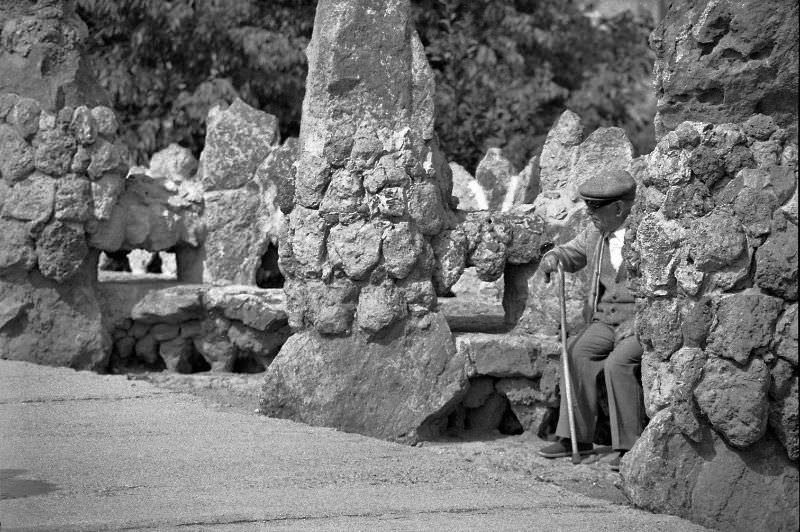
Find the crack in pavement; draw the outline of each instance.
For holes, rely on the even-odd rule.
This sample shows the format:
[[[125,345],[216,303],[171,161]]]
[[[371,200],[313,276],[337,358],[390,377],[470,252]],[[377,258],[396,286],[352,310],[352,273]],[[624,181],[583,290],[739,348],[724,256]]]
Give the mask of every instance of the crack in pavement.
[[[156,392],[132,396],[114,397],[105,396],[105,397],[98,396],[94,397],[66,398],[51,398],[29,399],[18,401],[4,401],[0,400],[0,405],[38,404],[57,403],[71,402],[92,401],[122,401],[140,399],[145,399],[155,397],[161,397],[179,395],[179,392],[169,392]]]
[[[298,521],[317,521],[346,518],[376,518],[399,519],[411,516],[440,515],[486,515],[500,511],[529,511],[534,507],[526,505],[497,505],[477,508],[451,508],[401,512],[367,512],[304,516],[300,515],[292,515],[253,519],[238,519],[221,521],[197,521],[169,524],[170,527],[181,528],[188,528],[200,526],[223,526],[230,525],[263,524]],[[161,523],[143,528],[139,526],[119,529],[122,530],[156,530],[165,525]],[[578,505],[582,507],[597,508],[592,505]]]

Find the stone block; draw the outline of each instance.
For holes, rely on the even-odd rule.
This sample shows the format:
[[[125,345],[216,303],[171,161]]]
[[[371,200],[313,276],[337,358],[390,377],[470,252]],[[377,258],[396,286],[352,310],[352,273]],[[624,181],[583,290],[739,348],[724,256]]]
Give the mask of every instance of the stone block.
[[[109,175],[121,177],[125,176],[127,169],[125,162],[125,150],[121,145],[110,142],[101,138],[90,147],[91,161],[87,168],[87,172],[90,178],[94,181],[98,180],[104,176]]]
[[[360,220],[348,225],[342,225],[338,224],[331,228],[327,241],[327,249],[329,260],[334,267],[339,266],[349,278],[358,280],[366,277],[378,262],[381,251],[381,228],[375,224]]]
[[[702,379],[695,389],[694,394],[697,404],[716,430],[732,445],[739,448],[745,448],[757,442],[766,433],[768,414],[767,392],[770,384],[769,372],[762,359],[754,358],[742,367],[724,359],[711,356],[706,360]]]
[[[359,336],[324,338],[311,330],[291,336],[267,370],[261,397],[260,411],[269,416],[292,419],[306,423],[333,427],[342,430],[408,443],[435,436],[425,422],[462,398],[468,385],[464,358],[456,350],[449,330],[443,316],[435,313],[430,315],[428,327],[423,329],[413,324],[402,324],[404,328],[382,342],[368,342]]]
[[[279,226],[282,222],[280,213],[274,205],[266,205],[255,189],[241,189],[210,192],[205,194],[204,218],[206,229],[206,233],[204,245],[205,255],[203,276],[204,282],[215,282],[224,281],[235,284],[255,285],[257,272],[263,255],[271,241],[277,237]]]
[[[164,177],[176,182],[186,180],[192,179],[197,171],[198,163],[197,159],[193,156],[190,150],[172,142],[169,146],[153,154],[149,163],[149,171],[150,175],[158,177]]]
[[[92,194],[90,182],[87,180],[78,178],[73,175],[68,175],[57,181],[55,197],[54,201],[55,217],[57,220],[81,222],[87,221],[92,213]]]
[[[661,360],[668,360],[672,354],[682,346],[683,338],[680,302],[676,299],[651,299],[637,305],[636,322],[636,329],[641,343],[651,347]]]
[[[769,425],[773,430],[778,439],[784,447],[790,460],[797,461],[800,453],[800,439],[798,421],[798,376],[794,375],[787,394],[782,398],[774,402],[771,402],[769,406]]]
[[[112,345],[110,335],[104,327],[102,314],[93,286],[95,272],[91,269],[91,261],[87,261],[69,283],[58,283],[44,277],[34,270],[23,276],[15,275],[9,278],[0,276],[0,309],[14,310],[0,331],[0,358],[25,361],[40,364],[70,367],[76,369],[106,372]]]
[[[28,176],[35,169],[34,160],[34,153],[32,148],[16,130],[8,125],[0,123],[0,176],[9,183],[21,180]]]
[[[691,256],[697,269],[704,272],[720,270],[733,263],[745,253],[747,244],[746,238],[739,222],[732,214],[723,211],[719,211],[695,220],[691,227],[688,242]]]
[[[130,329],[130,333],[134,338],[139,339],[145,336],[149,331],[151,327],[151,324],[138,321],[134,321]]]
[[[331,180],[331,171],[324,159],[312,153],[301,153],[297,162],[295,184],[295,196],[298,203],[304,207],[312,209],[317,209],[322,201],[325,192]]]
[[[797,250],[798,234],[797,226],[791,223],[785,223],[783,228],[772,233],[765,242],[756,252],[756,270],[755,281],[757,285],[767,292],[789,300],[797,300],[798,266],[798,254]]]
[[[751,290],[723,297],[719,302],[716,314],[716,319],[709,334],[707,348],[708,352],[717,356],[734,360],[740,364],[746,364],[752,353],[765,350],[770,345],[775,324],[782,309],[783,300]]]
[[[206,323],[206,327],[204,333],[191,339],[195,350],[211,365],[211,371],[220,372],[228,372],[233,371],[238,351],[237,347],[230,341],[225,333],[218,330]]]
[[[407,205],[408,214],[415,223],[422,234],[428,236],[433,236],[439,233],[442,229],[444,222],[444,210],[439,188],[435,184],[428,182],[415,184],[411,186],[408,192]]]
[[[769,435],[745,451],[731,447],[712,431],[706,428],[700,443],[691,442],[674,424],[671,411],[667,408],[654,416],[632,449],[623,458],[620,471],[623,491],[634,505],[650,511],[673,514],[716,529],[737,530],[795,530],[800,522],[797,504],[800,480],[796,463],[790,461],[778,442]]]
[[[153,290],[149,292],[132,307],[130,318],[138,322],[152,324],[160,323],[173,324],[179,324],[186,321],[199,319],[205,316],[200,296],[200,287],[193,285],[181,285],[158,290]]]
[[[299,204],[293,210],[290,216],[290,231],[289,242],[293,255],[293,259],[300,269],[299,273],[310,276],[321,271],[326,249],[325,232],[325,223],[316,210],[306,208]]]
[[[368,206],[363,202],[364,194],[360,175],[348,169],[335,169],[332,174],[328,187],[319,206],[319,215],[330,225],[337,223],[350,224],[361,218],[364,218],[368,211]]]
[[[506,397],[513,408],[515,406],[530,406],[542,403],[542,395],[538,388],[538,384],[536,380],[516,377],[517,378],[504,378],[498,379],[494,387],[498,393]]]
[[[788,361],[796,368],[798,364],[798,304],[796,303],[787,308],[778,321],[776,327],[776,334],[775,338],[778,343],[776,351],[777,355]]]
[[[37,240],[36,247],[37,258],[39,269],[43,275],[58,282],[63,282],[77,273],[89,254],[89,248],[86,239],[83,225],[75,223],[54,221],[46,226]]]
[[[261,289],[255,287],[230,285],[210,287],[203,292],[203,301],[206,311],[222,313],[227,319],[239,321],[248,326],[260,331],[270,331],[280,328],[286,324],[286,314],[283,308],[285,304],[285,298],[282,291]]]
[[[125,189],[125,180],[118,175],[108,174],[91,183],[91,187],[93,210],[94,217],[100,220],[106,220],[110,218],[119,197]],[[120,211],[120,215],[124,214]]]
[[[210,110],[207,122],[205,146],[199,162],[198,176],[207,191],[234,189],[241,187],[253,178],[256,169],[269,154],[278,138],[278,122],[275,117],[254,108],[237,98],[231,105],[225,108],[218,106]]]
[[[478,377],[469,380],[469,387],[465,396],[462,402],[463,406],[467,408],[477,408],[483,405],[494,392],[494,379],[490,377]]]
[[[3,215],[9,217],[25,221],[34,221],[43,222],[49,219],[53,211],[55,199],[55,180],[43,174],[37,172],[26,179],[14,184],[8,198],[5,202]]]
[[[460,353],[474,366],[475,374],[497,377],[522,377],[535,378],[541,376],[541,368],[536,363],[539,352],[537,343],[531,336],[523,335],[476,333],[456,333],[455,338],[456,346]]]
[[[388,280],[380,285],[368,285],[361,290],[356,311],[358,327],[369,334],[375,334],[407,314],[406,303],[403,299],[403,293],[397,289],[393,282]]]
[[[33,98],[25,97],[19,97],[6,118],[9,123],[13,125],[20,135],[25,139],[29,139],[35,135],[39,128],[39,119],[41,112],[41,106],[40,102]]]
[[[643,295],[650,297],[660,297],[674,294],[675,279],[674,272],[680,260],[678,250],[684,243],[687,235],[685,230],[676,220],[667,220],[657,213],[648,213],[640,221],[636,230],[636,238],[634,246],[641,257],[639,267],[641,280],[638,290]]]
[[[25,270],[30,270],[36,265],[36,255],[34,247],[34,243],[30,236],[28,224],[20,221],[0,218],[0,234],[4,235],[0,243],[0,271],[3,271],[14,268],[21,268]]]
[[[77,146],[74,138],[67,133],[59,129],[54,129],[41,131],[33,138],[34,157],[34,161],[36,169],[44,173],[54,177],[58,177],[70,171],[73,159]]]
[[[449,231],[444,231],[432,239],[431,243],[436,259],[436,263],[433,275],[434,285],[438,295],[443,295],[448,293],[453,285],[458,281],[465,268],[468,244],[466,235],[460,229]]]
[[[414,226],[405,222],[400,222],[389,226],[384,230],[381,250],[386,270],[394,279],[403,279],[410,274],[423,250],[425,243],[424,239]]]
[[[107,137],[112,137],[117,134],[118,122],[115,113],[108,107],[100,105],[92,108],[91,113],[96,125],[98,134]]]
[[[89,108],[85,106],[78,106],[74,111],[69,130],[77,141],[81,144],[87,145],[94,143],[97,138],[97,125]]]

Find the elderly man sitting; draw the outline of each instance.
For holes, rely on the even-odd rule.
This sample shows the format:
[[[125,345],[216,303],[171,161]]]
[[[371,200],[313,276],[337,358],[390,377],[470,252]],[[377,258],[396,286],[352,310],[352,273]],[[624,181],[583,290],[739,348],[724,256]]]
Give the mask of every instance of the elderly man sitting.
[[[588,266],[592,273],[588,300],[592,313],[588,327],[572,341],[568,352],[571,374],[578,450],[582,454],[593,453],[593,442],[598,409],[598,376],[603,371],[607,389],[613,450],[619,453],[611,463],[612,469],[618,470],[620,457],[630,449],[644,428],[647,419],[644,411],[642,387],[637,377],[643,351],[633,331],[634,298],[626,285],[627,276],[622,254],[626,222],[634,200],[636,183],[626,171],[616,171],[594,176],[579,187],[579,195],[584,201],[593,224],[572,240],[548,252],[542,259],[540,265],[548,280],[551,273],[557,270],[559,261],[566,272],[574,272]],[[562,396],[559,419],[556,434],[561,440],[540,450],[539,454],[548,458],[571,456],[571,444],[566,399]],[[565,388],[562,374],[561,389],[563,395]]]

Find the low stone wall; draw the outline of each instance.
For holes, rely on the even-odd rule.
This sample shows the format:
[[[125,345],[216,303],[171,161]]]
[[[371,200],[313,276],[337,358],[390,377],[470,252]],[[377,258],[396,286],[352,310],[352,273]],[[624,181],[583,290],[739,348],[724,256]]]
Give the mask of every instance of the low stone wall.
[[[164,369],[181,373],[190,373],[198,371],[228,371],[261,372],[267,367],[291,333],[284,310],[285,300],[282,290],[266,290],[248,286],[169,285],[169,283],[106,282],[100,285],[99,290],[114,343],[109,366],[111,372],[122,372],[145,369]]]

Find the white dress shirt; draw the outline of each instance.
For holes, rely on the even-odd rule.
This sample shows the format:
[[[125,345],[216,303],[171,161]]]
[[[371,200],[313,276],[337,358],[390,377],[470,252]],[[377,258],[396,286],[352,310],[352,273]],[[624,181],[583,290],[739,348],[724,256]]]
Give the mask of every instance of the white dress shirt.
[[[626,231],[625,227],[621,227],[608,236],[610,261],[615,270],[618,271],[623,261],[622,252],[624,241],[625,231]]]

